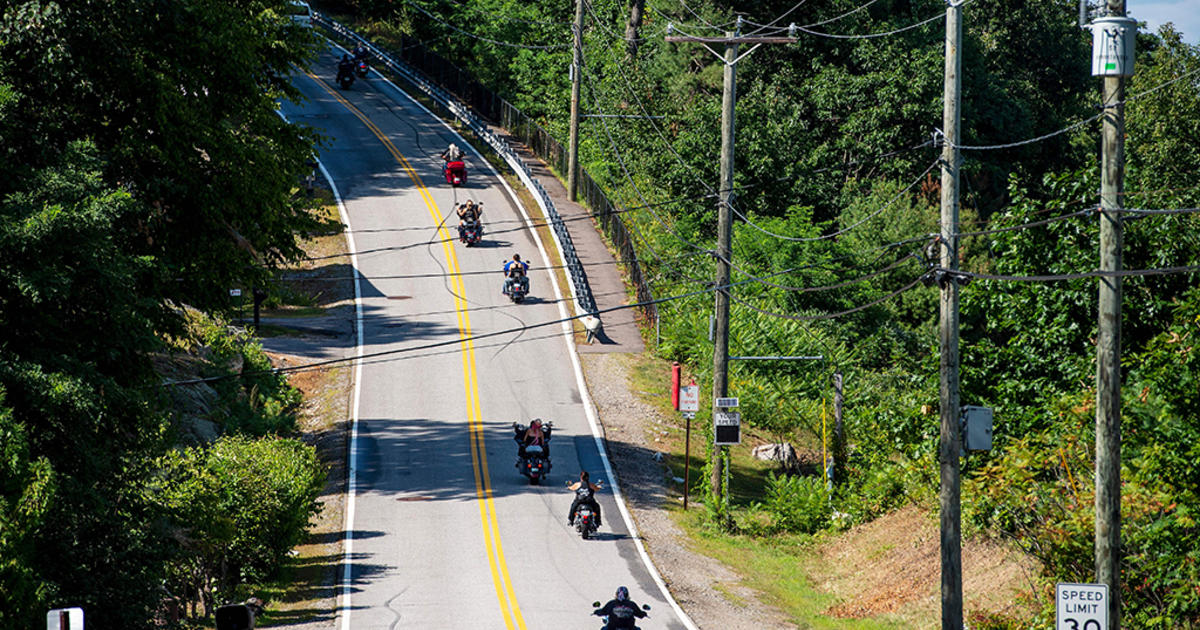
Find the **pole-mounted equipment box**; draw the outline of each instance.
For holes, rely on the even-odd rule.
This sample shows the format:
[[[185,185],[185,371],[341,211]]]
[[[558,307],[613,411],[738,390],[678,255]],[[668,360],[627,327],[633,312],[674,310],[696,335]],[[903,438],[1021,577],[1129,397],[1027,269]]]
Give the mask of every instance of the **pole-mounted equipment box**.
[[[1122,16],[1108,16],[1097,18],[1089,25],[1093,35],[1092,76],[1116,76],[1127,77],[1133,75],[1135,45],[1137,33],[1137,20]]]

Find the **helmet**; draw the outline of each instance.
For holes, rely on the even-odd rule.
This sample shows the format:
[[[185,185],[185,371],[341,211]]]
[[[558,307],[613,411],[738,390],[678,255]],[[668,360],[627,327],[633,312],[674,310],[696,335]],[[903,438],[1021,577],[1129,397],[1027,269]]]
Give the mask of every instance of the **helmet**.
[[[624,586],[620,586],[616,591],[616,599],[619,601],[627,601],[629,598],[629,594],[628,589]]]
[[[513,260],[516,261],[520,261],[520,257],[519,253],[514,253],[513,256]]]

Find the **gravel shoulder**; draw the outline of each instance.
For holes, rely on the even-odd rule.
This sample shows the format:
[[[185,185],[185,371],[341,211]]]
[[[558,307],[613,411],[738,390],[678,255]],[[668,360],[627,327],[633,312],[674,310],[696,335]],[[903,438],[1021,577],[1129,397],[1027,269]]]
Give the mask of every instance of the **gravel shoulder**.
[[[608,444],[611,460],[621,485],[621,489],[647,551],[676,600],[700,628],[712,628],[756,630],[766,628],[796,628],[781,611],[762,602],[757,593],[741,584],[740,577],[718,561],[691,550],[684,534],[671,518],[666,502],[677,500],[670,490],[666,467],[652,456],[660,449],[655,442],[655,427],[665,424],[666,419],[634,393],[629,385],[630,368],[639,355],[613,353],[609,354],[581,354],[580,358],[590,394],[596,405]]]

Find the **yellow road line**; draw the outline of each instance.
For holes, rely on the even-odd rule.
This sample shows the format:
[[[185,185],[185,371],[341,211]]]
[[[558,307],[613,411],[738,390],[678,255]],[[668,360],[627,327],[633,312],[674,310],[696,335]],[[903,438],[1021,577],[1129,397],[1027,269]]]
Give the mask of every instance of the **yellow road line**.
[[[306,74],[361,121],[382,143],[414,183],[438,229],[449,268],[463,352],[462,356],[473,471],[490,570],[506,628],[527,630],[515,596],[502,547],[488,468],[484,439],[473,343],[464,289],[455,250],[436,203],[413,167],[379,128],[359,109],[310,72]]]

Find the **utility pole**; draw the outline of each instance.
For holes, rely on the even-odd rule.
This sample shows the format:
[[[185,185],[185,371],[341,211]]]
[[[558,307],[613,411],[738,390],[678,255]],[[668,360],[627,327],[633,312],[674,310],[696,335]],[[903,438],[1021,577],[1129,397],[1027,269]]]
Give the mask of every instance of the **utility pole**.
[[[573,28],[573,44],[574,52],[571,73],[572,88],[570,110],[569,140],[567,186],[568,197],[571,202],[576,201],[577,194],[578,148],[578,139],[580,115],[580,104],[581,78],[583,58],[582,43],[583,18],[584,14],[583,0],[576,0],[575,22]]]
[[[959,199],[960,154],[959,150],[961,87],[961,0],[950,0],[947,6],[946,23],[943,133],[945,137],[942,159],[940,216],[942,246],[940,265],[945,271],[941,278],[939,335],[940,345],[940,525],[942,630],[963,630],[961,542],[961,492],[960,469],[961,435],[959,336],[959,287],[955,272],[958,268]]]
[[[1121,549],[1120,524],[1121,402],[1121,374],[1120,370],[1122,279],[1118,276],[1100,276],[1099,281],[1097,360],[1095,495],[1095,532],[1094,547],[1096,582],[1108,585],[1109,613],[1109,629],[1119,630],[1121,605],[1120,570]],[[1100,215],[1100,271],[1121,271],[1123,228],[1121,215],[1124,168],[1124,76],[1103,76],[1102,153]],[[1126,8],[1124,0],[1106,0],[1108,16],[1124,18]]]
[[[675,36],[673,25],[668,25],[666,42],[699,42],[723,61],[723,80],[719,199],[716,259],[717,264],[715,303],[713,401],[728,396],[729,285],[732,250],[732,210],[734,171],[735,113],[736,99],[736,65],[739,59],[738,47],[742,42],[755,44],[751,51],[765,43],[791,43],[795,41],[793,24],[788,37],[742,37],[739,30],[743,20],[739,15],[736,31],[724,33],[724,37]],[[728,447],[714,447],[710,483],[714,498],[724,507],[723,466]],[[724,55],[719,54],[707,44],[724,45]]]

